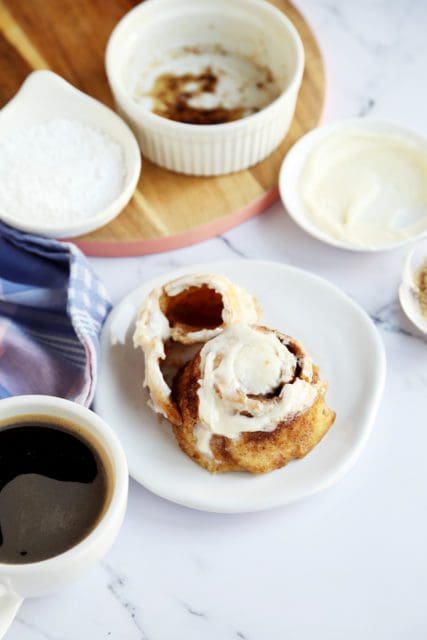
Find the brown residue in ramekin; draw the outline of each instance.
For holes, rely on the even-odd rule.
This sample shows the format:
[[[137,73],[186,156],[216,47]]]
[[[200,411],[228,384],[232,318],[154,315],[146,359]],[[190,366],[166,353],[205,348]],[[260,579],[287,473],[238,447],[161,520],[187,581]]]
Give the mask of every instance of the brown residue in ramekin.
[[[211,67],[207,67],[198,74],[187,73],[179,76],[167,73],[161,75],[157,78],[149,95],[153,98],[154,104],[153,112],[157,114],[172,120],[183,122],[189,124],[218,124],[232,121],[242,118],[247,110],[242,107],[228,108],[220,105],[214,108],[192,107],[189,101],[204,93],[214,93],[218,82],[218,76],[212,71]],[[188,85],[195,85],[194,88],[188,89]]]

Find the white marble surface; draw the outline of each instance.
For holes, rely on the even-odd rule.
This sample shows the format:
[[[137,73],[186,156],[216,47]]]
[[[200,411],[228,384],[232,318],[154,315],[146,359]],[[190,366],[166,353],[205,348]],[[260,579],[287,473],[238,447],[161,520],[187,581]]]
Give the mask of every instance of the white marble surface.
[[[226,516],[195,512],[164,501],[131,482],[128,513],[119,539],[102,564],[77,583],[55,596],[25,602],[7,638],[11,640],[228,640],[387,639],[423,639],[427,637],[426,601],[427,597],[427,477],[425,459],[427,448],[427,344],[403,318],[396,297],[404,251],[372,255],[351,254],[330,248],[305,235],[284,214],[278,203],[266,213],[219,238],[173,253],[130,259],[95,259],[91,261],[106,283],[115,301],[144,279],[184,264],[234,257],[270,259],[303,267],[327,278],[344,289],[368,311],[378,326],[387,348],[388,374],[385,395],[372,437],[357,467],[342,481],[327,492],[287,508],[254,515]],[[422,0],[297,0],[316,31],[326,60],[328,83],[325,121],[356,114],[387,116],[427,134],[427,39],[427,3]]]

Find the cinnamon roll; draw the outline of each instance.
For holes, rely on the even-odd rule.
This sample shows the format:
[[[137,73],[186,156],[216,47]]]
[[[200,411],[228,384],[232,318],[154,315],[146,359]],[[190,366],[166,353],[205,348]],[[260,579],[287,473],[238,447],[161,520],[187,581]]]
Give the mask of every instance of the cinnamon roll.
[[[174,432],[180,448],[196,462],[210,471],[219,472],[244,470],[255,473],[263,473],[285,466],[290,460],[303,457],[320,441],[334,421],[336,414],[326,406],[324,398],[327,385],[320,380],[318,370],[299,343],[285,334],[263,327],[238,324],[229,327],[202,347],[194,358],[186,364],[175,379],[174,394],[183,422],[174,425]]]
[[[144,385],[149,390],[151,407],[174,424],[180,424],[181,420],[180,412],[172,398],[171,388],[164,369],[168,352],[174,344],[191,345],[205,342],[218,335],[225,329],[236,323],[256,323],[260,317],[260,309],[254,297],[225,277],[217,274],[190,274],[167,283],[151,292],[140,309],[133,338],[135,347],[141,347],[144,353],[145,365],[145,374]],[[184,354],[181,348],[180,357]]]

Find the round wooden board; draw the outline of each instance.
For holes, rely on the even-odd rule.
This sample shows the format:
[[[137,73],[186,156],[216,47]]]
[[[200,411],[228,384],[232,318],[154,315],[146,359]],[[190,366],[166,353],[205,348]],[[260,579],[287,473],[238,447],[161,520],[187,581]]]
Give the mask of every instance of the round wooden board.
[[[144,159],[139,185],[131,201],[117,218],[102,228],[73,240],[88,256],[133,256],[170,250],[204,240],[227,230],[262,211],[278,198],[277,182],[280,166],[287,151],[298,138],[318,124],[322,112],[325,89],[324,67],[321,54],[313,33],[303,17],[288,0],[269,0],[289,17],[299,32],[304,44],[306,64],[295,115],[290,131],[278,149],[265,160],[248,170],[224,176],[206,178],[179,175],[160,168]],[[104,72],[103,56],[107,38],[118,19],[129,9],[134,0],[104,0],[101,11],[96,0],[61,0],[60,8],[55,0],[0,0],[0,86],[4,79],[5,91],[0,96],[2,102],[9,98],[9,89],[17,89],[27,73],[36,68],[50,68],[63,76],[77,87],[112,106],[112,100]]]

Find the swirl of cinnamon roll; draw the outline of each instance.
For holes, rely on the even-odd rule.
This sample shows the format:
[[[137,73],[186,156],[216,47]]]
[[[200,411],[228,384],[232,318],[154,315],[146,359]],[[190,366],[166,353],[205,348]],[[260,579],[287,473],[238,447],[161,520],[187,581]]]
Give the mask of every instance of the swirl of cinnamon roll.
[[[169,282],[162,286],[154,289],[145,300],[139,312],[133,339],[135,347],[141,347],[144,353],[145,367],[144,386],[148,388],[150,395],[150,404],[154,410],[176,424],[181,423],[181,416],[172,398],[171,391],[162,368],[167,356],[167,348],[172,342],[187,345],[203,343],[218,335],[226,328],[236,323],[256,323],[260,317],[260,309],[254,297],[225,277],[217,274],[190,274]]]
[[[303,457],[318,443],[334,421],[336,414],[327,408],[324,399],[326,384],[320,381],[318,371],[300,344],[285,334],[264,327],[235,324],[204,345],[199,352],[182,370],[176,379],[174,391],[182,417],[182,424],[174,426],[174,432],[181,449],[200,465],[211,471],[223,471],[242,470],[259,473],[282,467],[292,459]]]

